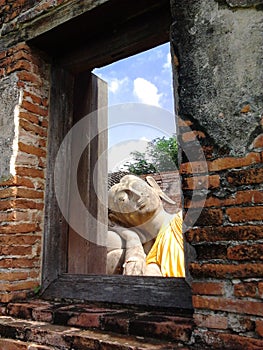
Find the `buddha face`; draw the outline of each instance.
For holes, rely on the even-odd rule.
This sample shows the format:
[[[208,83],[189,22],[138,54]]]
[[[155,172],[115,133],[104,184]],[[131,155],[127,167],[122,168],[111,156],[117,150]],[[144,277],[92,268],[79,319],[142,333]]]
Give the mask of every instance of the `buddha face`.
[[[125,175],[118,184],[112,186],[109,192],[109,208],[115,213],[119,220],[129,227],[134,226],[138,226],[144,223],[150,219],[163,207],[159,196],[154,189],[143,180],[133,175]]]

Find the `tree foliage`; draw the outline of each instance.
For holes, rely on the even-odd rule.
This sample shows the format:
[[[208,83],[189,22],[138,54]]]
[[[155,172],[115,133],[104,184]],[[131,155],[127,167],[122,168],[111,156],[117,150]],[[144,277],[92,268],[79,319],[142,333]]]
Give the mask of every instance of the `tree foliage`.
[[[175,137],[172,136],[168,139],[164,137],[160,138],[156,138],[149,142],[145,152],[141,152],[135,151],[130,154],[133,158],[131,161],[125,164],[122,170],[138,175],[155,173],[174,170],[178,168],[178,145]]]

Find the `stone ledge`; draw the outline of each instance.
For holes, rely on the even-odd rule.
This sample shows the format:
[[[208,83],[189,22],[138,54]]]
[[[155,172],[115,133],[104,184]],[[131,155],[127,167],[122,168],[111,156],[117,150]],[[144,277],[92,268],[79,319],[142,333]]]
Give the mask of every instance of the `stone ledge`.
[[[52,326],[52,333],[56,330],[64,329],[66,333],[73,330],[79,334],[84,331],[89,330],[93,332],[103,332],[100,334],[114,334],[121,337],[131,337],[136,340],[138,338],[143,339],[150,338],[157,342],[161,339],[166,342],[166,346],[170,342],[178,344],[189,344],[194,326],[192,315],[188,314],[184,316],[176,314],[159,311],[152,311],[139,309],[123,308],[107,306],[100,306],[90,303],[79,303],[77,304],[52,302],[33,299],[26,301],[9,303],[0,305],[0,315],[2,315],[0,322],[0,333],[2,337],[17,339],[28,340],[27,334],[39,326],[42,330]],[[32,338],[32,340],[38,339],[40,329]]]
[[[37,349],[45,349],[70,350],[68,349],[81,350],[85,349],[94,350],[167,350],[178,349],[185,350],[190,349],[180,342],[173,342],[142,337],[115,334],[96,330],[85,330],[74,327],[57,325],[37,321],[16,319],[9,316],[0,316],[0,333],[2,338],[0,340],[0,346],[4,346],[4,349],[14,349],[18,350]]]

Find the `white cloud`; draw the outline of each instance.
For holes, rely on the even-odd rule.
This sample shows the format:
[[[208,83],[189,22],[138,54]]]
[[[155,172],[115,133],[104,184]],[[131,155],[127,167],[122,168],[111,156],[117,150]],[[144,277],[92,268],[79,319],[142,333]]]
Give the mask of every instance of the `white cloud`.
[[[136,140],[129,140],[121,142],[120,142],[109,148],[108,153],[108,170],[114,172],[114,171],[118,171],[123,167],[125,163],[130,162],[132,161],[133,157],[131,156],[131,152],[137,151],[141,152],[145,152],[149,141],[150,140],[145,137],[141,137],[140,139]]]
[[[166,69],[171,69],[171,57],[170,53],[168,53],[166,59],[166,61],[163,65],[163,69],[168,70]]]
[[[121,89],[121,87],[128,82],[128,77],[126,77],[122,79],[114,78],[109,80],[108,83],[109,91],[115,94],[116,93]]]
[[[158,93],[158,89],[154,84],[147,80],[139,77],[134,80],[134,84],[133,93],[139,100],[139,101],[143,103],[160,107],[160,98],[161,98],[163,94],[162,93]]]

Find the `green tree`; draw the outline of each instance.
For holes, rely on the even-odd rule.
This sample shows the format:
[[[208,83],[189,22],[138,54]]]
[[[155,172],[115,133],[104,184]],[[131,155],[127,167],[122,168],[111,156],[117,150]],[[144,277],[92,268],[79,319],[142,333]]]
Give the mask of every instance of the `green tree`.
[[[146,174],[150,174],[160,172],[175,170],[178,166],[178,145],[175,137],[173,136],[168,139],[164,137],[160,138],[156,138],[149,142],[145,152],[140,152],[136,151],[131,153],[133,160],[125,164],[122,170],[138,175]]]

